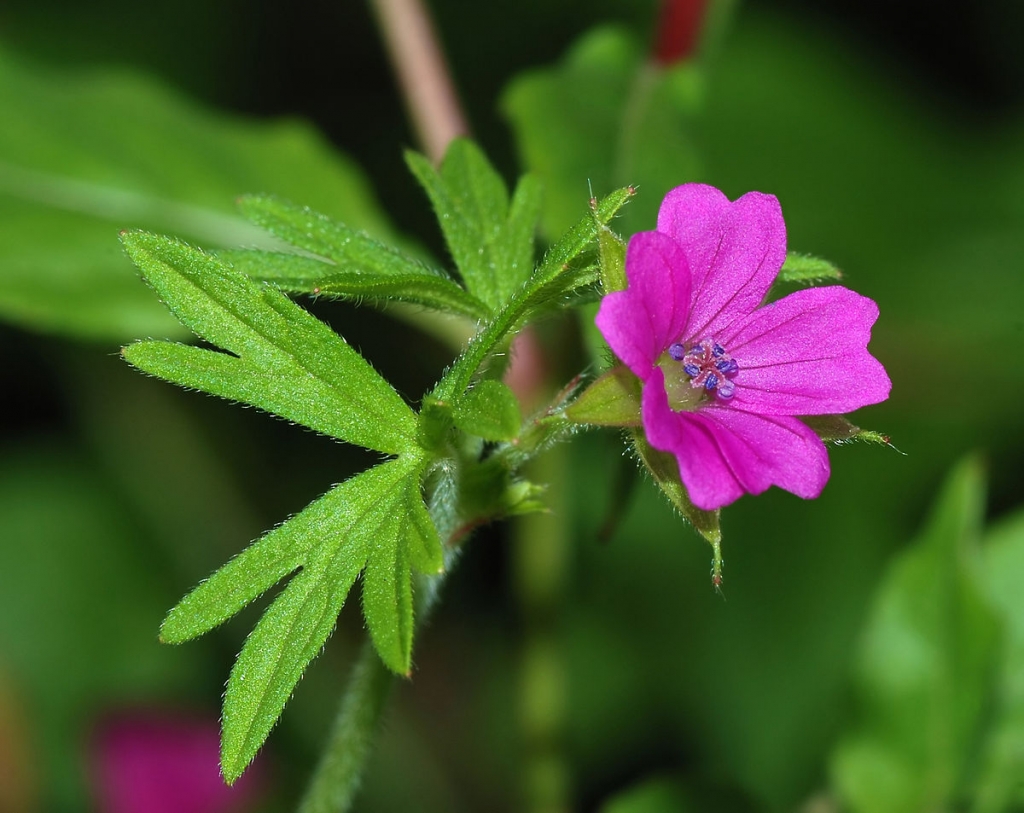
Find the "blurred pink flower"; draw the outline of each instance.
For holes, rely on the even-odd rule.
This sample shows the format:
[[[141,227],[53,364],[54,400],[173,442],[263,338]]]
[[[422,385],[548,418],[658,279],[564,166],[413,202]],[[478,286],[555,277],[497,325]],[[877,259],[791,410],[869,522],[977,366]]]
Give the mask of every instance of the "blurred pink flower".
[[[219,773],[219,734],[216,722],[172,715],[165,712],[138,712],[110,718],[99,726],[93,742],[92,763],[99,813],[240,813],[251,809],[258,795],[260,782],[258,762],[233,786],[227,787]]]
[[[805,498],[818,497],[830,474],[824,443],[797,416],[845,413],[887,399],[891,385],[883,367],[866,349],[879,310],[873,301],[838,285],[806,289],[761,306],[786,257],[786,234],[780,206],[775,196],[752,192],[731,203],[717,188],[689,183],[670,191],[660,207],[656,231],[637,233],[629,242],[626,257],[627,289],[604,297],[596,322],[615,354],[643,381],[641,416],[648,440],[656,448],[676,456],[682,480],[694,504],[708,511],[727,505],[745,493],[758,494],[774,484]]]

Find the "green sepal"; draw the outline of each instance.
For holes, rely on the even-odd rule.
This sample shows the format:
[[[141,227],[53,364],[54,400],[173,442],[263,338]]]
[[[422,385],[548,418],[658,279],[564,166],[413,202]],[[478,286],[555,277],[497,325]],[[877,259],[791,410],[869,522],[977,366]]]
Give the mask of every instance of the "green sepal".
[[[391,455],[416,449],[416,416],[393,389],[373,368],[337,334],[272,286],[259,283],[204,252],[172,239],[139,232],[122,234],[125,249],[173,313],[198,336],[228,353],[154,340],[125,347],[121,354],[139,369],[178,384],[255,406],[333,437]]]
[[[788,283],[797,283],[809,285],[825,282],[835,282],[842,279],[842,272],[829,261],[809,255],[789,251],[775,282]]]
[[[834,445],[840,445],[853,442],[862,442],[883,445],[893,448],[889,436],[875,431],[862,429],[853,424],[842,415],[803,416],[800,420],[810,427],[824,442]]]
[[[508,192],[503,181],[477,146],[468,139],[456,139],[450,146],[438,171],[422,154],[406,152],[407,164],[428,195],[442,229],[446,242],[467,289],[494,310],[499,309],[530,275],[533,269],[535,231],[540,214],[540,185],[535,179],[527,175],[521,179],[510,204]]]
[[[604,373],[580,394],[565,411],[566,418],[575,423],[602,426],[637,427],[641,425],[641,382],[627,367],[619,365]]]
[[[510,440],[518,434],[522,422],[522,418],[518,401],[510,388],[499,380],[486,379],[479,382],[456,400],[453,410],[454,424],[466,433],[477,436],[489,441],[501,441]]]
[[[625,263],[626,243],[610,229],[604,225],[599,225],[598,232],[600,275],[603,289],[606,294],[617,291],[625,290],[627,286],[627,279],[625,269]]]
[[[673,506],[713,548],[712,578],[716,587],[721,584],[723,563],[721,549],[720,508],[710,512],[696,507],[689,498],[688,493],[680,478],[677,460],[671,455],[653,448],[639,430],[632,430],[631,437],[634,448],[639,458],[662,492]]]

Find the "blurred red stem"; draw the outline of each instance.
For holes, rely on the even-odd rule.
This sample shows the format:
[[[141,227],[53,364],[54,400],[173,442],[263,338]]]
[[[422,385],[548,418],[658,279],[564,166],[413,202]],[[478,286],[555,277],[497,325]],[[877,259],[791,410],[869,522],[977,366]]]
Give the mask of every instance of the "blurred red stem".
[[[663,0],[660,13],[653,56],[656,63],[663,66],[669,66],[692,56],[697,44],[708,0]]]

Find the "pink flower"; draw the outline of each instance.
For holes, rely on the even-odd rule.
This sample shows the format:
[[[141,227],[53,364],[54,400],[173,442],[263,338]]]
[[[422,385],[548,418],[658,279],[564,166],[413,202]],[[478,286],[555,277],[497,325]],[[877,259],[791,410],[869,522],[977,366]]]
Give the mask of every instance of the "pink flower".
[[[138,711],[119,715],[106,719],[96,732],[92,757],[98,808],[103,813],[235,813],[253,809],[264,785],[259,763],[231,787],[227,787],[220,775],[218,764],[219,736],[216,720],[197,719],[163,712]]]
[[[873,301],[840,286],[805,289],[766,305],[762,304],[786,257],[786,234],[780,206],[775,196],[752,192],[731,203],[717,188],[689,183],[668,192],[658,214],[657,231],[634,234],[625,254],[628,289],[605,296],[595,321],[615,354],[643,381],[641,417],[649,443],[676,456],[682,480],[695,506],[709,511],[731,503],[744,493],[759,494],[773,484],[804,498],[818,497],[829,477],[829,462],[823,442],[797,416],[845,413],[886,399],[892,386],[883,367],[866,349],[879,310]]]

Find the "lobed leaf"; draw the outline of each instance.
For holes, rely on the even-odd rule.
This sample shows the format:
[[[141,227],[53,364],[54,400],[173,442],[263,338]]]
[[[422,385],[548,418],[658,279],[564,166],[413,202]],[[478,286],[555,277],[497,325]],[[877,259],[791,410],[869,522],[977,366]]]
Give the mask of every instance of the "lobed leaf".
[[[467,139],[458,139],[449,147],[439,171],[424,156],[411,152],[406,153],[407,164],[429,197],[456,265],[468,290],[494,310],[499,309],[527,279],[533,269],[534,235],[540,211],[540,185],[531,176],[521,179],[510,206],[508,193],[503,181],[477,146]]]
[[[231,672],[224,702],[222,750],[222,769],[229,782],[239,777],[265,740],[306,667],[323,646],[355,580],[362,571],[364,612],[377,650],[388,668],[405,675],[409,671],[412,639],[411,567],[434,574],[442,567],[440,541],[432,528],[419,492],[420,460],[412,455],[383,463],[341,484],[279,528],[262,538],[182,601],[164,624],[175,633],[200,634],[223,620],[276,581],[274,577],[301,568],[267,610],[247,640]],[[282,554],[292,542],[295,548]]]
[[[393,389],[355,350],[329,328],[270,285],[259,284],[217,259],[177,241],[144,233],[126,233],[122,238],[127,251],[174,314],[197,335],[231,354],[164,342],[141,342],[125,348],[122,355],[137,368],[171,381],[255,406],[342,440],[392,455],[415,448],[416,416]]]

